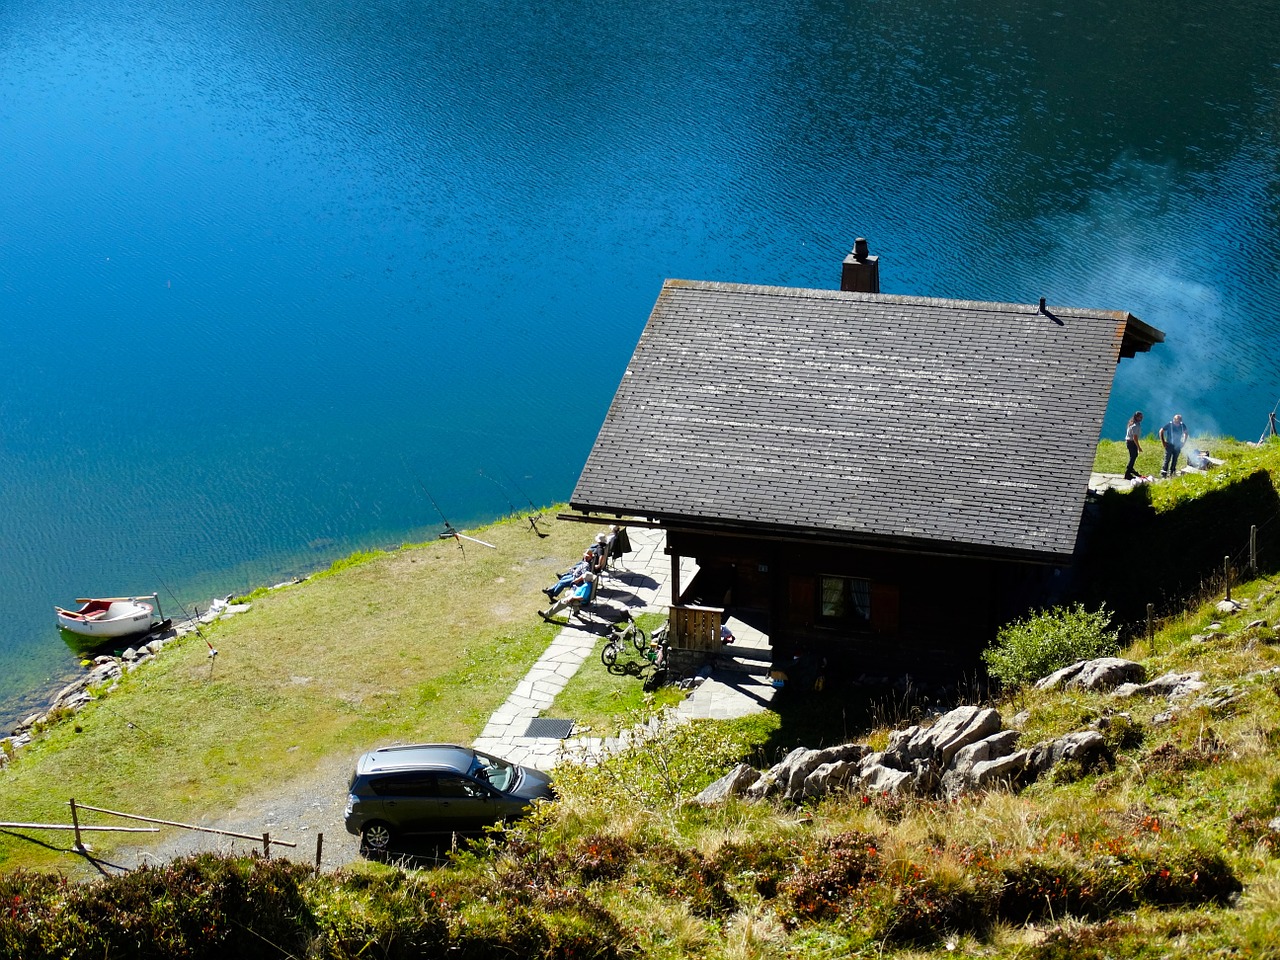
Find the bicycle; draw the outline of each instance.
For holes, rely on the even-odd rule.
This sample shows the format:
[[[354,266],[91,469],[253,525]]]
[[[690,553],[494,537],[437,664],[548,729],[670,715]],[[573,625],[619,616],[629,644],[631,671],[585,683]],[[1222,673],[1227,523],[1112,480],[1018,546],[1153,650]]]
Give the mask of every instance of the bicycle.
[[[601,652],[602,663],[607,667],[614,667],[619,655],[630,642],[637,652],[643,655],[649,649],[649,638],[645,631],[638,624],[629,610],[625,620],[612,625],[610,638]]]
[[[654,631],[648,649],[642,654],[643,658],[651,662],[654,667],[654,671],[645,681],[643,689],[647,692],[651,692],[671,681],[673,677],[669,662],[670,645],[668,637],[670,625],[668,621]]]

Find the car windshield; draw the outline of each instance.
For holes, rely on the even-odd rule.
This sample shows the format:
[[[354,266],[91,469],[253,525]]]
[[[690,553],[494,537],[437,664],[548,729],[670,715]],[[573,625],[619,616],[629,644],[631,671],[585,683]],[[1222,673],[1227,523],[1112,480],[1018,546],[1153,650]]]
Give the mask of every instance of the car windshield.
[[[512,764],[508,762],[477,751],[475,755],[475,764],[472,769],[472,775],[486,781],[498,790],[506,792],[513,788],[518,776],[517,768]]]

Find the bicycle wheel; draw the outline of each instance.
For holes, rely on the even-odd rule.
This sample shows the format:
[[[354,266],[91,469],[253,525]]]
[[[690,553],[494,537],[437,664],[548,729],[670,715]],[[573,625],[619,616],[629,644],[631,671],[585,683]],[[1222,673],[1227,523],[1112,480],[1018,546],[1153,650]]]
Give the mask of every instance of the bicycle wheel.
[[[611,639],[604,647],[601,652],[601,660],[606,667],[613,667],[617,660],[619,649],[615,641]]]
[[[632,640],[636,650],[641,653],[645,652],[648,648],[649,642],[649,638],[645,631],[637,625],[635,625]]]

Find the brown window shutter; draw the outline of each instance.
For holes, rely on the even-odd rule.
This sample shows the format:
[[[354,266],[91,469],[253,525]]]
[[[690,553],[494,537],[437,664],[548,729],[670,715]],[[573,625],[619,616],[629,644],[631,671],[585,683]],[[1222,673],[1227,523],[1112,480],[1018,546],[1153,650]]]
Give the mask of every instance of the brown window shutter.
[[[789,582],[789,599],[788,622],[795,626],[812,626],[814,619],[816,604],[815,594],[816,582],[812,577],[791,576]]]
[[[893,635],[899,633],[900,592],[897,585],[872,582],[871,587],[871,630],[876,633]]]

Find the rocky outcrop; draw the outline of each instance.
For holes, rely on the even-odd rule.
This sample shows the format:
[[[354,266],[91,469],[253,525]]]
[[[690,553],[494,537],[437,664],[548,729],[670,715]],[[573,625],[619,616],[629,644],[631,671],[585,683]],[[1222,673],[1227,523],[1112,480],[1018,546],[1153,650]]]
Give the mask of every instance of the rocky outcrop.
[[[694,803],[703,806],[712,806],[732,797],[743,795],[762,776],[759,772],[746,763],[740,763],[726,775],[707,787],[694,799]]]
[[[769,799],[797,802],[839,792],[949,796],[1002,784],[1018,786],[1068,758],[1084,764],[1100,762],[1105,756],[1105,743],[1095,731],[1077,733],[1024,750],[1017,750],[1018,731],[1002,729],[997,710],[966,705],[943,715],[930,727],[913,726],[894,733],[885,752],[872,752],[867,745],[852,743],[820,750],[797,748],[763,774],[741,764],[700,793],[695,802],[709,806],[736,795],[750,801]]]
[[[1162,696],[1174,701],[1179,700],[1203,690],[1206,685],[1201,679],[1201,675],[1197,670],[1186,673],[1167,673],[1147,683],[1141,684],[1123,684],[1114,691],[1116,697],[1153,697]]]
[[[873,752],[866,745],[853,743],[822,750],[797,748],[763,774],[741,764],[700,793],[695,802],[709,806],[735,795],[749,801],[772,799],[793,802],[815,799],[834,792],[949,797],[1000,786],[1019,788],[1039,778],[1064,761],[1073,761],[1083,770],[1093,770],[1111,761],[1111,754],[1102,735],[1095,730],[1077,731],[1018,750],[1019,731],[1002,728],[997,710],[964,705],[941,716],[930,727],[913,726],[893,733],[885,751]]]
[[[751,799],[761,799],[773,796],[792,798],[803,795],[805,783],[808,777],[822,766],[860,760],[870,749],[863,745],[851,743],[836,747],[821,749],[796,748],[782,761],[761,776],[745,794]]]
[[[1067,689],[1082,689],[1094,691],[1112,690],[1125,683],[1141,683],[1146,677],[1145,667],[1135,662],[1115,657],[1105,657],[1078,662],[1054,672],[1036,682],[1035,687],[1042,690]]]
[[[958,708],[946,714],[928,728],[913,726],[891,735],[889,747],[885,751],[885,764],[905,770],[914,761],[923,760],[942,768],[947,767],[958,750],[1001,730],[1001,721],[998,712],[993,709],[967,706]]]

